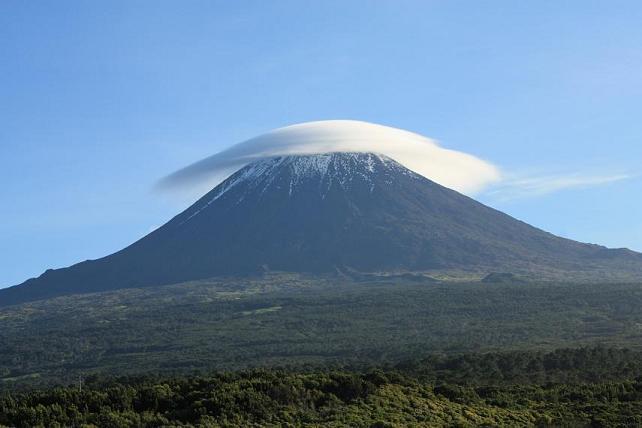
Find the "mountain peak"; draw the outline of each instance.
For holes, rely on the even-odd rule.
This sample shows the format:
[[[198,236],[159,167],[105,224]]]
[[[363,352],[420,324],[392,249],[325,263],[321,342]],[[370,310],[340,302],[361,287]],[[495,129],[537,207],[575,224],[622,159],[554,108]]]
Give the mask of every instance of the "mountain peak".
[[[50,296],[121,288],[170,284],[219,276],[258,274],[267,270],[304,273],[362,272],[367,273],[463,273],[481,275],[499,272],[560,278],[621,279],[642,277],[642,254],[628,254],[555,236],[515,219],[413,172],[388,157],[374,153],[335,152],[322,154],[278,156],[255,161],[237,171],[168,223],[123,250],[98,260],[83,262],[68,268],[47,271],[40,277],[0,292],[0,305]]]
[[[377,154],[371,153],[335,152],[334,153],[312,154],[297,154],[278,156],[266,159],[262,159],[254,162],[239,170],[238,174],[242,175],[246,178],[252,178],[278,168],[286,168],[291,171],[293,178],[302,179],[306,177],[321,177],[326,175],[330,170],[347,172],[353,168],[363,167],[372,172],[376,163],[380,164],[394,162],[389,158]]]
[[[289,170],[293,179],[300,180],[313,177],[322,178],[331,175],[330,179],[335,178],[348,178],[355,174],[361,174],[365,172],[374,173],[378,170],[393,169],[400,171],[407,171],[404,167],[385,155],[365,152],[332,152],[317,154],[297,154],[278,156],[253,162],[240,170],[237,174],[245,179],[254,178],[279,168]]]
[[[371,193],[377,183],[372,176],[385,174],[388,178],[387,184],[397,172],[407,176],[415,174],[387,156],[374,153],[350,152],[334,152],[319,154],[299,154],[279,156],[255,161],[242,168],[218,186],[203,199],[195,204],[195,208],[183,222],[189,221],[220,198],[229,197],[232,189],[244,188],[242,192],[237,192],[234,197],[240,202],[251,192],[259,192],[262,196],[272,188],[278,191],[286,189],[289,197],[304,188],[308,191],[316,189],[323,199],[335,185],[345,190],[354,185],[366,185]]]

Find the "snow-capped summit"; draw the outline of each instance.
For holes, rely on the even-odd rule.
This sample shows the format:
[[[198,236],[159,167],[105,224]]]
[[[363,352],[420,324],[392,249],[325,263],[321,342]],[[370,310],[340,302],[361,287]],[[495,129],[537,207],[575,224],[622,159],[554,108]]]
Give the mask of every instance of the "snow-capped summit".
[[[201,205],[197,203],[195,208],[186,221],[197,215],[215,201],[223,197],[232,189],[240,185],[244,185],[244,193],[237,196],[238,201],[243,200],[248,192],[258,192],[262,195],[273,187],[277,191],[282,188],[287,189],[289,197],[302,190],[311,191],[310,187],[302,186],[313,181],[312,191],[317,191],[322,198],[336,185],[345,190],[351,186],[364,185],[369,188],[370,192],[374,191],[375,185],[373,174],[386,175],[392,179],[393,173],[414,174],[386,156],[372,153],[325,153],[313,155],[298,155],[278,156],[257,161],[247,165],[221,184],[206,202]]]

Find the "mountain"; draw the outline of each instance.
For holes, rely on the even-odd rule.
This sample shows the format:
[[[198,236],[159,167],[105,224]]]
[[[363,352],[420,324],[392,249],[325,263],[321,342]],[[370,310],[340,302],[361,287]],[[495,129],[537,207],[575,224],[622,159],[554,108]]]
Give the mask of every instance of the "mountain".
[[[67,268],[47,271],[39,277],[0,291],[0,304],[9,304],[67,294],[168,284],[221,276],[257,275],[269,270],[305,273],[404,273],[467,272],[482,275],[499,272],[546,277],[617,279],[642,276],[642,255],[631,251],[581,243],[555,236],[520,221],[418,175],[388,157],[371,153],[329,153],[312,155],[279,156],[254,162],[242,168],[168,223],[121,251],[100,259],[86,261]]]

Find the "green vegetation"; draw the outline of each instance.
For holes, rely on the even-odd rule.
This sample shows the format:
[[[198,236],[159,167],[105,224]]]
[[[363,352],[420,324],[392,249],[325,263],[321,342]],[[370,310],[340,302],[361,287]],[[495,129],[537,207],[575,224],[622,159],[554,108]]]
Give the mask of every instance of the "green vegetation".
[[[196,371],[233,370],[261,367],[317,368],[390,364],[431,354],[451,355],[455,353],[534,349],[550,350],[563,347],[597,345],[641,349],[642,340],[642,288],[641,284],[465,283],[447,283],[404,277],[364,280],[311,277],[275,274],[259,278],[240,278],[63,297],[0,309],[0,389],[15,391],[21,388],[73,382],[80,375],[86,377],[95,374],[135,375],[145,373],[188,374]]]
[[[62,297],[0,309],[0,412],[0,426],[288,426],[347,426],[380,427],[417,425],[437,426],[636,426],[642,424],[642,290],[641,284],[517,283],[504,276],[482,282],[442,282],[417,276],[345,278],[273,274],[258,278],[235,278]],[[85,381],[81,392],[77,386],[80,376]]]
[[[642,422],[642,353],[624,350],[600,348],[563,349],[551,353],[522,351],[506,353],[471,354],[450,357],[434,356],[421,360],[408,361],[394,367],[342,370],[295,371],[274,369],[173,377],[89,378],[80,392],[78,385],[4,395],[0,400],[0,424],[20,427],[55,426],[145,427],[168,426],[341,426],[364,427],[425,426],[592,426],[596,427],[639,426]]]

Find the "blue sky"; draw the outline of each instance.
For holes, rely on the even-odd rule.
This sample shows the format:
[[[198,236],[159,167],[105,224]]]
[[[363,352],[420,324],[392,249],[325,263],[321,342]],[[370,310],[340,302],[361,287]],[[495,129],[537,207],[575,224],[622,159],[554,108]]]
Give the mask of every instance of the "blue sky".
[[[480,200],[548,231],[578,240],[642,251],[642,48],[642,3],[638,1],[430,1],[190,1],[30,2],[6,0],[0,6],[0,286],[12,285],[50,269],[111,253],[136,240],[186,207],[187,201],[152,191],[157,179],[185,165],[268,130],[293,123],[326,119],[357,119],[407,129],[438,140],[442,146],[470,153],[497,165],[508,178],[504,186],[476,195]]]

